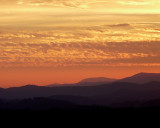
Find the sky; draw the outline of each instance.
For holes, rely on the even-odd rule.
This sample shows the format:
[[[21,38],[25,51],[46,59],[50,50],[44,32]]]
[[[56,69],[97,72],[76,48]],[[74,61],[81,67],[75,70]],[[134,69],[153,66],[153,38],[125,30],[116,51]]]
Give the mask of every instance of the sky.
[[[139,72],[160,72],[160,0],[11,0],[0,0],[0,87],[4,87],[21,86],[27,84],[45,85],[55,83],[72,83],[77,82],[84,78],[93,77],[98,77],[121,78],[129,76]]]

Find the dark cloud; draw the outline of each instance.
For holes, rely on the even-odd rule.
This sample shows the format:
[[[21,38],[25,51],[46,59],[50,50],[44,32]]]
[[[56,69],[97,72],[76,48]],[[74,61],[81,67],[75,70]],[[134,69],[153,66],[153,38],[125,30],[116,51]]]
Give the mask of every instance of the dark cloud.
[[[119,24],[111,25],[106,25],[109,27],[131,27],[131,25],[127,23],[123,24]]]

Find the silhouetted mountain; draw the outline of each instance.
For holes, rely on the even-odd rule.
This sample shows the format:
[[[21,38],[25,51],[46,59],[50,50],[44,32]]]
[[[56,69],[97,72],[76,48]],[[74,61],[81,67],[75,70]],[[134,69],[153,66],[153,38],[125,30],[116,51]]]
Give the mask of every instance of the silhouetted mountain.
[[[124,108],[132,111],[134,109],[129,109],[127,108],[142,109],[140,110],[151,108],[155,109],[160,108],[160,82],[159,78],[160,74],[148,73],[140,73],[133,76],[123,79],[119,80],[115,82],[114,79],[102,78],[91,78],[85,79],[78,83],[74,84],[68,84],[64,86],[58,86],[50,87],[44,86],[28,85],[20,87],[13,87],[5,89],[0,88],[0,112],[5,114],[10,111],[17,112],[39,112],[49,113],[53,111],[53,113],[58,112],[56,113],[67,111],[73,110],[73,114],[77,110],[90,110],[97,110],[103,112],[107,110],[107,113],[113,110],[118,108],[118,112],[120,108],[124,110]]]
[[[97,77],[93,78],[90,78],[84,79],[75,85],[84,86],[92,86],[106,84],[111,83],[117,81],[117,79],[113,79],[104,77]]]
[[[126,82],[137,83],[141,84],[150,82],[155,81],[160,82],[160,73],[140,73],[135,75],[134,75],[130,77],[129,77],[119,80],[119,82]]]
[[[45,86],[48,87],[63,87],[76,86],[77,83],[72,83],[74,84],[70,83],[72,84],[62,84],[54,83],[56,84],[52,84]]]
[[[117,79],[113,79],[104,77],[97,77],[93,78],[90,78],[84,79],[77,83],[71,84],[56,84],[58,83],[54,84],[48,85],[48,87],[63,86],[92,86],[106,84],[111,83],[117,81]]]
[[[63,100],[69,102],[71,102],[82,105],[90,104],[101,105],[112,105],[112,104],[130,101],[140,101],[156,99],[160,98],[160,82],[151,82],[143,84],[139,84],[122,82],[115,82],[113,83],[95,86],[84,86],[64,87],[54,87],[34,86],[27,86],[12,88],[4,89],[0,90],[0,98],[3,99],[22,99],[38,97],[49,97],[55,100]]]
[[[97,77],[93,78],[90,78],[84,79],[78,83],[87,83],[92,82],[90,83],[95,82],[113,82],[117,80],[118,79],[114,79],[102,77]]]

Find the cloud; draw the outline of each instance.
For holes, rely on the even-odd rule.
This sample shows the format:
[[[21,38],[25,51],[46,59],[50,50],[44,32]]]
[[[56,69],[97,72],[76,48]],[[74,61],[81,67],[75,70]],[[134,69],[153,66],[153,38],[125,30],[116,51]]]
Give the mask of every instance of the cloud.
[[[121,24],[111,25],[107,25],[110,27],[130,27],[131,25],[127,23],[123,23],[125,24]]]
[[[19,1],[17,0],[11,0],[13,1],[9,0],[0,0],[0,3],[3,4],[12,4],[10,5],[15,4]]]
[[[149,5],[153,7],[154,5],[157,9],[157,4],[159,4],[158,0],[149,0],[151,1],[145,0],[111,0],[90,0],[92,1],[84,0],[11,0],[0,0],[0,4],[3,5],[7,5],[14,6],[12,5],[31,6],[44,6],[61,7],[66,7],[83,8],[103,8],[103,9],[107,7],[109,8],[113,8],[117,7],[117,8],[130,6],[145,6],[147,7]]]
[[[142,5],[140,6],[145,5],[151,4],[150,3],[150,1],[144,0],[128,0],[124,1],[119,1],[117,2],[123,5],[132,5],[137,6]],[[152,2],[153,2],[153,1],[152,0]]]
[[[44,6],[48,7],[46,6],[58,7],[62,7],[66,6],[71,7],[77,7],[84,3],[83,1],[85,0],[73,0],[75,1],[71,0],[0,0],[0,5],[3,6],[1,5],[6,6],[10,6],[8,7],[13,6],[11,7],[20,6],[25,6],[23,7],[28,6],[38,6],[42,7],[40,6]]]
[[[120,64],[124,63],[124,65],[127,64],[137,64],[148,63],[150,64],[155,63],[159,63],[160,52],[159,51],[160,45],[156,45],[160,42],[122,42],[116,43],[112,42],[100,43],[101,42],[93,43],[86,43],[88,42],[78,43],[71,42],[69,43],[56,43],[52,42],[48,43],[14,43],[10,42],[12,43],[5,43],[0,47],[1,51],[0,54],[0,58],[1,66],[36,66],[46,66],[44,67],[51,66],[69,66],[82,65],[84,66],[89,64],[92,65],[108,65],[112,66],[112,64]]]
[[[1,29],[0,38],[0,66],[3,67],[31,67],[46,67],[50,66],[59,67],[69,66],[104,65],[112,66],[113,65],[127,65],[158,64],[160,55],[160,34],[157,29],[159,28],[159,24],[149,23],[142,24],[130,23],[115,23],[111,24],[102,24],[94,25],[90,24],[85,26],[80,26],[74,27],[69,25],[65,25],[61,27],[52,27],[49,29],[41,29],[37,30],[25,28],[21,29]]]
[[[85,0],[12,0],[14,1],[6,0],[0,0],[0,3],[3,4],[12,5],[10,6],[14,5],[18,5],[25,6],[25,5],[32,6],[55,6],[60,7],[64,6],[73,7],[78,7],[85,3],[87,1]]]

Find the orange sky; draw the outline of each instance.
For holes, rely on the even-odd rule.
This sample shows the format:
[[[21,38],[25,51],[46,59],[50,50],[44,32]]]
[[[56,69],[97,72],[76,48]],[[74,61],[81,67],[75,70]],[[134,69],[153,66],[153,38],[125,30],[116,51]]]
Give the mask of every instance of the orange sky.
[[[66,83],[77,82],[86,77],[97,77],[102,76],[116,78],[122,78],[140,72],[160,72],[160,2],[156,0],[78,0],[11,0],[0,0],[0,79],[0,87],[20,86],[26,84],[33,84],[44,85],[54,83]]]

